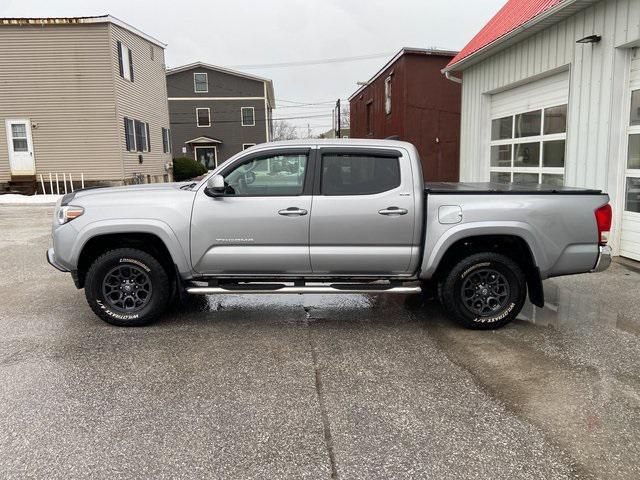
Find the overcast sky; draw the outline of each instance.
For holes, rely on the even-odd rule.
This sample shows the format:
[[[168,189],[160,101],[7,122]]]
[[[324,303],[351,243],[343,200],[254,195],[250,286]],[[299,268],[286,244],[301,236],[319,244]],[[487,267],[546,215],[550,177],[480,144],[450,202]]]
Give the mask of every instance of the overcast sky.
[[[216,65],[231,67],[249,65],[304,61],[389,53],[399,50],[402,46],[459,50],[507,0],[229,0],[225,1],[189,0],[156,1],[146,0],[1,0],[0,17],[77,16],[111,14],[167,44],[166,61],[168,68],[199,60]],[[280,68],[243,68],[246,72],[273,79],[278,109],[275,113],[276,118],[306,116],[310,118],[290,120],[305,134],[309,123],[316,134],[331,127],[331,105],[327,103],[295,108],[292,102],[317,103],[346,99],[357,87],[356,82],[369,79],[392,55],[386,57],[338,63]]]

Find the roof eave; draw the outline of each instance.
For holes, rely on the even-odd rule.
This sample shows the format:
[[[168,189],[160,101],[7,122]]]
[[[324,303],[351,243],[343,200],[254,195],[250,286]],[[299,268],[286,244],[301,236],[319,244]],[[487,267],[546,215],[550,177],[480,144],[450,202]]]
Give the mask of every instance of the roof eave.
[[[443,73],[457,71],[461,71],[471,66],[496,53],[500,50],[499,47],[506,47],[515,42],[516,38],[532,35],[538,32],[534,28],[551,17],[562,12],[567,12],[569,6],[578,6],[580,10],[600,0],[567,0],[540,14],[511,31],[453,64],[447,65],[442,71]],[[562,16],[558,16],[553,23],[556,23],[576,13],[574,9]],[[547,28],[548,24],[543,27]]]
[[[166,69],[166,75],[171,75],[199,67],[213,70],[265,83],[267,86],[267,98],[271,107],[274,109],[276,108],[273,81],[270,79],[253,75],[219,66],[206,63],[204,62],[198,61],[192,63],[168,69]]]
[[[377,72],[368,80],[366,84],[358,88],[348,99],[350,101],[358,95],[401,57],[405,54],[421,54],[433,56],[454,56],[459,52],[455,51],[431,49],[423,49],[412,47],[403,47]]]
[[[1,18],[6,22],[0,22],[0,24],[13,25],[31,25],[35,24],[46,25],[90,24],[110,23],[118,26],[164,49],[166,48],[167,44],[162,42],[127,23],[109,14],[103,15],[79,17],[23,17]]]

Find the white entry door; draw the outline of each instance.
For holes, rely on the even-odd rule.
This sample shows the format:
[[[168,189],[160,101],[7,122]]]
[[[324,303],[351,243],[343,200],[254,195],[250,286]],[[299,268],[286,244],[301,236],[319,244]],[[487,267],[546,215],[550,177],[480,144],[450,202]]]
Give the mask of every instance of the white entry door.
[[[11,170],[12,175],[35,175],[35,163],[30,123],[29,119],[6,119],[6,130],[8,150]]]
[[[620,239],[620,255],[640,261],[640,57],[636,54],[631,63],[630,84],[631,88],[629,121],[627,129],[627,149],[624,188],[623,212]]]

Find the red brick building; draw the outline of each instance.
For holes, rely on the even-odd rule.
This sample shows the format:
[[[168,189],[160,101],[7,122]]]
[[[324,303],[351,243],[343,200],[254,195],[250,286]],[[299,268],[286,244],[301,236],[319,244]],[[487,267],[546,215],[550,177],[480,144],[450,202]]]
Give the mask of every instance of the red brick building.
[[[350,133],[352,138],[384,138],[397,135],[400,139],[414,144],[420,153],[425,181],[458,181],[459,173],[460,120],[461,100],[461,85],[445,78],[441,71],[458,52],[410,48],[405,47],[396,55],[362,87],[349,97],[350,105]]]

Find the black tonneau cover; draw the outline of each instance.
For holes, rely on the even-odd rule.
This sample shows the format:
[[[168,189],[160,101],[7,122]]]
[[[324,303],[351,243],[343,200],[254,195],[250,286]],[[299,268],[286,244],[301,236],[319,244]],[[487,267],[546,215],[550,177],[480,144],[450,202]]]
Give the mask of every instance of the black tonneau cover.
[[[566,194],[582,195],[589,194],[602,194],[601,190],[561,186],[563,187],[535,184],[525,184],[482,182],[473,183],[461,182],[427,182],[425,185],[425,193],[442,194]]]

